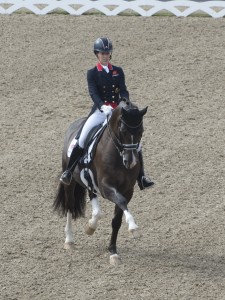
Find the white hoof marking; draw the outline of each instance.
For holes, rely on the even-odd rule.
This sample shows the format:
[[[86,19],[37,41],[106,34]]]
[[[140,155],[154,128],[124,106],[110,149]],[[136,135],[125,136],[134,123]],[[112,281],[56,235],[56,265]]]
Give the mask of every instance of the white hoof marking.
[[[64,249],[68,250],[72,250],[75,249],[75,244],[71,242],[67,243],[64,243]]]
[[[118,265],[122,264],[122,262],[120,256],[117,254],[112,254],[114,255],[110,255],[110,264],[114,266],[118,266]]]
[[[89,224],[86,224],[85,229],[85,233],[88,235],[93,235],[96,229],[90,227]]]
[[[129,235],[130,233],[131,238],[136,239],[137,239],[141,237],[141,233],[137,230],[129,230]]]

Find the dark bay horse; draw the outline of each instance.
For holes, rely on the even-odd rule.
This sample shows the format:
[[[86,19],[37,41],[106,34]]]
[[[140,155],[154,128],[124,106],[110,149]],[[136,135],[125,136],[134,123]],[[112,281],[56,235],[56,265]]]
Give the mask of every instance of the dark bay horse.
[[[128,210],[128,204],[133,195],[134,187],[139,173],[140,167],[138,152],[143,132],[143,117],[147,111],[147,107],[141,110],[135,105],[130,102],[121,101],[119,106],[113,112],[110,118],[107,119],[107,124],[99,140],[95,149],[95,153],[92,158],[88,163],[81,159],[77,165],[73,174],[72,183],[68,186],[59,183],[57,194],[54,201],[53,207],[63,216],[67,216],[67,221],[65,229],[66,238],[65,243],[65,248],[73,248],[74,243],[72,229],[72,219],[76,219],[85,215],[86,201],[86,193],[88,191],[92,206],[92,217],[88,222],[86,229],[86,233],[90,235],[96,230],[98,221],[101,217],[101,212],[98,199],[98,195],[109,200],[115,204],[114,216],[112,220],[112,231],[110,243],[108,248],[110,252],[110,263],[115,265],[121,262],[118,254],[116,245],[118,233],[121,226],[123,213],[124,213],[129,232],[136,238],[138,235],[137,226],[132,215]],[[62,162],[63,171],[65,170],[68,162],[67,150],[72,140],[80,129],[86,119],[81,119],[71,124],[67,131],[64,143]]]

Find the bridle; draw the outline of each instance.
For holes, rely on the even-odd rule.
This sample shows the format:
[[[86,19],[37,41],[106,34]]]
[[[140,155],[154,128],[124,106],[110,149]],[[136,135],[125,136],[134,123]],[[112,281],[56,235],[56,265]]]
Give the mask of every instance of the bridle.
[[[118,151],[121,157],[122,156],[123,156],[125,151],[129,151],[136,150],[139,148],[139,143],[127,144],[122,143],[119,139],[114,133],[111,128],[109,121],[109,116],[107,116],[107,127],[109,135],[110,136],[112,140],[114,145]],[[128,128],[133,129],[137,129],[141,126],[142,126],[143,121],[142,121],[136,126],[132,126],[128,125],[121,117],[121,123],[122,123]],[[120,130],[120,127],[119,128]]]

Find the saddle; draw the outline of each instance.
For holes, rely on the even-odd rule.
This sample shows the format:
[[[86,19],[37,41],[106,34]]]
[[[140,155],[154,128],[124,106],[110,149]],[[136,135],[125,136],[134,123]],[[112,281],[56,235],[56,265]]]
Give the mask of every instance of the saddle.
[[[107,121],[104,122],[104,123],[97,126],[92,129],[89,133],[86,139],[84,147],[84,155],[80,158],[79,163],[81,169],[80,173],[80,177],[83,183],[91,192],[96,194],[98,190],[97,186],[95,183],[94,177],[92,171],[91,171],[89,166],[90,164],[94,158],[97,146],[99,141],[107,126]],[[82,126],[76,135],[72,140],[68,149],[67,154],[69,158],[77,142],[80,136],[83,126]]]
[[[93,173],[92,172],[89,166],[92,161],[94,158],[97,146],[99,141],[107,126],[105,123],[97,126],[89,133],[85,144],[85,153],[80,162],[83,166],[80,173],[80,177],[82,181],[88,189],[90,191],[95,194],[97,194],[98,190],[98,188],[95,182]]]
[[[85,145],[85,153],[83,157],[83,163],[86,165],[90,163],[93,159],[95,154],[96,148],[99,141],[107,125],[105,124],[100,124],[92,129],[89,133],[86,140]]]
[[[96,143],[98,143],[98,134],[99,136],[99,140],[101,136],[101,131],[104,132],[105,123],[101,124],[98,124],[100,125],[96,126],[89,132],[84,145],[84,152],[86,153],[89,147],[95,139]],[[83,127],[85,123],[85,121],[77,133],[73,138],[71,141],[67,150],[67,155],[69,158],[79,138]]]

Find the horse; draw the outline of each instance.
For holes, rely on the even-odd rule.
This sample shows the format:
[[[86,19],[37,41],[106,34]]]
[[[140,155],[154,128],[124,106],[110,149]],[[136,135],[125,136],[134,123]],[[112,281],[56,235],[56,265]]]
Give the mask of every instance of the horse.
[[[128,204],[133,196],[134,188],[140,169],[140,165],[138,153],[144,129],[143,124],[143,116],[147,113],[148,106],[141,110],[134,104],[130,101],[121,101],[119,105],[114,109],[110,117],[106,121],[92,155],[91,161],[84,163],[84,157],[79,161],[75,168],[70,185],[64,185],[60,181],[56,194],[53,205],[54,210],[58,212],[61,216],[67,217],[67,222],[65,228],[65,241],[64,248],[69,249],[74,248],[74,243],[72,227],[72,221],[85,216],[86,202],[87,191],[92,205],[92,215],[87,224],[85,230],[86,234],[91,235],[95,232],[99,221],[101,217],[101,211],[98,196],[108,200],[115,204],[114,213],[111,225],[112,229],[111,237],[108,249],[110,253],[110,264],[117,265],[122,262],[117,250],[117,236],[122,223],[123,213],[128,226],[128,230],[134,238],[139,237],[138,227],[136,224],[132,215],[128,209]],[[69,158],[67,154],[68,148],[71,142],[81,129],[86,119],[82,118],[72,123],[66,131],[62,156],[62,172],[66,169]]]

